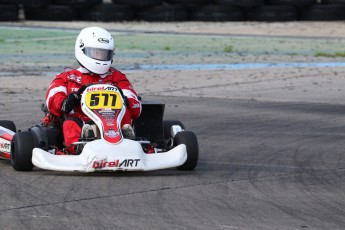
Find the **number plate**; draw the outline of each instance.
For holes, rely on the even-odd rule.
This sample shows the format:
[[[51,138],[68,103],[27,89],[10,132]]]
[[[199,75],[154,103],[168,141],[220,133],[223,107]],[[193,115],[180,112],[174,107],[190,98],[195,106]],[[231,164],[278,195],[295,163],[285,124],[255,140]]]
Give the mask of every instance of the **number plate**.
[[[86,106],[92,110],[107,109],[121,109],[123,105],[122,105],[120,97],[121,97],[118,92],[108,91],[93,91],[86,94],[85,102]]]

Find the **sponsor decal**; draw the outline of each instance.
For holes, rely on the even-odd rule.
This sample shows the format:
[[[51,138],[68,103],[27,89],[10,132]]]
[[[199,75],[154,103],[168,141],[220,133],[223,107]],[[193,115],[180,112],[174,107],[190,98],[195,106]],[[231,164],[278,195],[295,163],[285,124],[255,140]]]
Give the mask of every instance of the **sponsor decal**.
[[[91,87],[87,88],[87,92],[96,91],[106,90],[105,89],[105,87],[103,86],[93,86],[95,87]]]
[[[67,75],[68,80],[74,82],[75,82],[79,84],[81,84],[82,83],[81,78],[80,76],[77,76],[73,74],[74,75]]]
[[[114,120],[109,119],[105,119],[106,121],[106,125],[109,126],[114,126],[115,125]]]
[[[115,137],[119,136],[119,132],[114,131],[116,130],[110,129],[106,131],[105,134],[107,136],[111,138],[115,138]]]
[[[101,43],[103,43],[108,44],[109,42],[109,40],[105,38],[100,38],[97,40]]]
[[[84,46],[84,44],[81,38],[79,41],[80,46],[79,44],[80,49],[81,48],[85,47]]]
[[[0,151],[4,151],[9,152],[10,150],[10,143],[8,142],[0,142]]]
[[[108,126],[113,126],[115,121],[115,111],[111,109],[106,108],[99,110],[99,113],[101,116],[106,122]]]
[[[105,88],[105,90],[112,91],[117,91],[117,88],[113,86],[109,86]]]
[[[122,168],[137,167],[139,162],[140,162],[140,159],[124,159],[126,160],[120,161],[121,160],[109,161],[109,162],[105,160],[98,161],[94,161],[92,164],[92,168],[96,169],[105,168],[113,168],[117,167]]]
[[[140,108],[140,104],[138,103],[136,103],[132,105],[132,108],[135,109],[136,108]]]
[[[96,91],[100,91],[104,90],[109,91],[118,91],[117,87],[111,86],[113,85],[105,86],[99,86],[95,85],[95,86],[87,88],[87,92]]]

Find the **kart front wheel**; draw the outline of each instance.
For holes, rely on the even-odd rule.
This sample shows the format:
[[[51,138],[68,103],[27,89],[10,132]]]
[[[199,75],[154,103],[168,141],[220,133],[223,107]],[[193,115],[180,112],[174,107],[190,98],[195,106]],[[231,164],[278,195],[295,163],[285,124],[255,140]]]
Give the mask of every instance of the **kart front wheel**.
[[[193,170],[196,166],[198,162],[199,150],[197,138],[195,134],[193,132],[189,131],[181,131],[183,132],[178,132],[174,138],[174,145],[185,144],[187,149],[187,158],[186,162],[182,165],[177,167],[179,170],[188,171],[189,171]]]
[[[33,134],[29,131],[25,131],[27,132],[19,132],[14,135],[13,138],[11,145],[11,163],[13,168],[17,171],[30,171],[33,169],[32,158],[32,152],[34,147],[35,147]]]

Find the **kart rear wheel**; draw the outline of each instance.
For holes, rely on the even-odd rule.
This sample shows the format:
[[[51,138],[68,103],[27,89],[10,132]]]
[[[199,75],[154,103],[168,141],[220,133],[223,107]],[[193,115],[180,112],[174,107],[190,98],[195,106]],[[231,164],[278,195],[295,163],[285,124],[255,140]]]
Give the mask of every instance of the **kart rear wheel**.
[[[13,168],[17,171],[31,171],[33,168],[32,159],[31,161],[32,155],[32,151],[35,146],[33,134],[29,131],[25,131],[27,132],[19,132],[14,135],[13,138],[11,146],[11,163]]]
[[[5,120],[0,120],[0,126],[1,126],[10,130],[14,132],[16,132],[16,127],[13,121]]]
[[[186,162],[182,165],[177,167],[178,170],[189,171],[193,170],[196,166],[198,161],[199,151],[198,143],[196,135],[193,132],[189,131],[184,131],[177,133],[174,139],[174,145],[185,144],[187,149],[187,158]]]
[[[171,128],[173,125],[177,125],[181,126],[182,129],[186,129],[185,128],[184,124],[180,121],[176,120],[164,120],[163,123],[164,139],[167,139],[172,138],[171,132]]]

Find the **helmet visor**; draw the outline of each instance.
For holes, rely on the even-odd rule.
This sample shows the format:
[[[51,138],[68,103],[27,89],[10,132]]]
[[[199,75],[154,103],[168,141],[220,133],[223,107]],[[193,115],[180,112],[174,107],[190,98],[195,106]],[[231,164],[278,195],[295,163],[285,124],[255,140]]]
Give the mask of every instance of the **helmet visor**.
[[[112,50],[97,48],[86,47],[82,49],[82,50],[86,56],[91,57],[89,58],[95,59],[101,61],[110,61],[113,59],[114,51]]]

